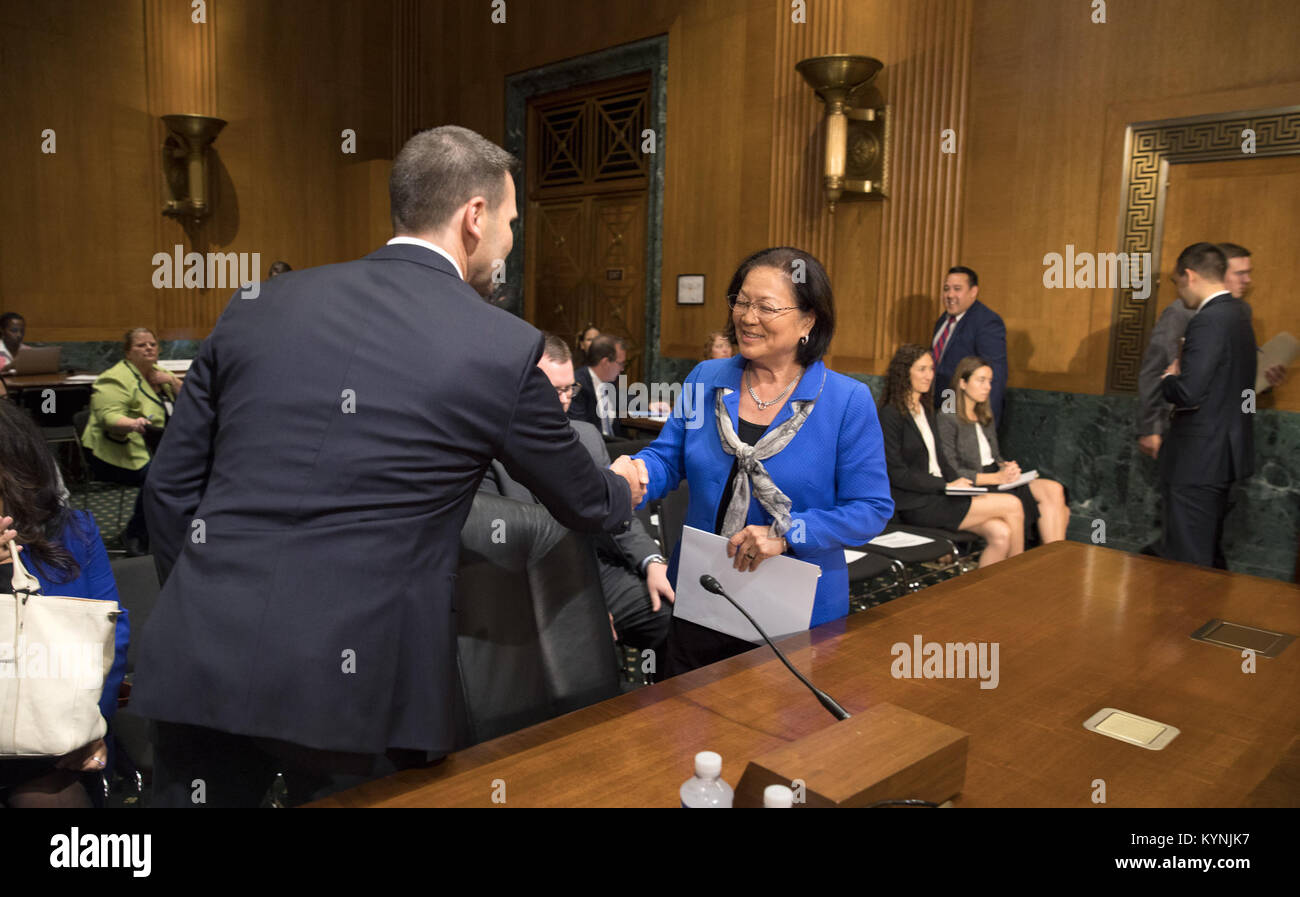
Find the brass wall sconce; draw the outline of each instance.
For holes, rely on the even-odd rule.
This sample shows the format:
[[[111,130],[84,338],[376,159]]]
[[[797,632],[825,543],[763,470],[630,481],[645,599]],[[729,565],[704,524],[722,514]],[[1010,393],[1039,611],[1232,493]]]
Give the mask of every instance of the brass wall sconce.
[[[883,62],[870,57],[844,54],[837,54],[806,59],[796,64],[796,69],[826,105],[825,155],[823,176],[825,196],[832,214],[838,201],[887,198],[889,189],[889,118],[887,108],[866,104],[863,98],[873,79],[883,67]]]
[[[227,122],[218,118],[192,114],[175,114],[161,116],[169,133],[163,145],[162,159],[167,196],[163,210],[163,216],[199,221],[212,213],[210,181],[207,151]]]

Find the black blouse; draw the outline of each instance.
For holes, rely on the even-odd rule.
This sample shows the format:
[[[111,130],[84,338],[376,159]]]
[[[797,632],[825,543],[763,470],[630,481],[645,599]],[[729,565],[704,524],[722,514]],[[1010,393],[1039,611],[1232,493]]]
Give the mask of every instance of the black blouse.
[[[738,470],[738,462],[733,462],[733,466],[722,495],[715,523],[715,534],[720,534],[724,523]],[[739,422],[738,435],[741,441],[751,446],[755,445],[766,432],[769,425],[755,424],[741,418]]]

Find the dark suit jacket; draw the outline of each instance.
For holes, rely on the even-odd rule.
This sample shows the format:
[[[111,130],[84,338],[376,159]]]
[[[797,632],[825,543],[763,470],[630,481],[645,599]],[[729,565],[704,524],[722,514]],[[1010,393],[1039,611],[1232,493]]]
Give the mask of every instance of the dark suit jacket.
[[[1138,436],[1163,435],[1168,431],[1170,406],[1163,393],[1162,374],[1178,355],[1178,343],[1194,313],[1179,298],[1164,309],[1157,321],[1142,359],[1139,375],[1139,404]]]
[[[905,417],[890,404],[879,408],[879,417],[883,438],[887,468],[895,511],[915,509],[929,503],[928,496],[944,494],[947,483],[958,478],[958,474],[949,464],[940,445],[936,414],[932,409],[925,409],[935,442],[936,458],[943,474],[942,478],[933,476],[929,471],[929,454],[920,430],[910,416]]]
[[[602,432],[601,423],[598,415],[597,390],[603,384],[588,366],[582,366],[575,371],[575,381],[581,385],[581,389],[571,402],[568,415],[571,420],[585,421],[595,427],[598,433]],[[612,436],[619,438],[626,437],[625,429],[615,419],[612,423]],[[609,388],[613,388],[615,384],[609,384]]]
[[[143,716],[338,751],[377,753],[393,747],[445,752],[451,747],[456,638],[451,604],[461,533],[481,476],[495,456],[568,527],[593,532],[625,527],[632,514],[626,482],[595,466],[565,418],[552,386],[536,366],[544,343],[536,328],[482,300],[437,253],[414,245],[392,245],[354,262],[302,271],[264,283],[258,299],[233,298],[195,360],[143,490],[150,537],[165,585],[143,635],[131,706]]]
[[[1253,413],[1243,411],[1244,391],[1255,387],[1257,356],[1249,306],[1225,292],[1209,299],[1187,325],[1179,375],[1165,377],[1161,384],[1163,395],[1176,409],[1159,456],[1162,480],[1171,484],[1221,484],[1249,477],[1254,471]]]
[[[994,376],[989,402],[997,425],[1001,423],[1008,372],[1005,325],[998,314],[977,299],[967,310],[955,327],[944,349],[942,359],[937,361],[936,375],[932,391],[936,409],[941,406],[944,390],[949,389],[958,364],[963,357],[974,355],[981,357],[992,367]],[[932,329],[930,346],[947,319],[946,312],[939,317]]]
[[[639,518],[634,516],[627,531],[621,533],[601,535],[593,540],[597,556],[602,563],[627,567],[639,574],[641,562],[649,556],[662,553],[658,543],[648,534]],[[532,492],[513,479],[500,461],[493,459],[479,489],[524,503],[535,503],[537,499]],[[600,468],[608,467],[611,461],[603,437],[595,427],[584,421],[570,421],[584,448]]]

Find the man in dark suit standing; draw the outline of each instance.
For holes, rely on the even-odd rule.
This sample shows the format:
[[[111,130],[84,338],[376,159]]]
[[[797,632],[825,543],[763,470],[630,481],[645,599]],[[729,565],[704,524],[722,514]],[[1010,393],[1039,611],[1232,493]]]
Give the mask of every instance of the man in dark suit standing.
[[[588,365],[576,370],[575,381],[582,387],[567,412],[571,419],[586,421],[608,438],[622,438],[626,434],[618,421],[615,383],[626,366],[626,349],[623,339],[607,334],[602,334],[593,340],[587,351]]]
[[[200,350],[150,471],[144,503],[164,588],[143,635],[131,707],[155,723],[154,803],[165,806],[256,806],[277,771],[284,772],[292,802],[314,799],[452,748],[456,633],[451,605],[461,532],[479,481],[494,456],[566,526],[591,532],[624,530],[643,491],[644,472],[626,457],[602,471],[579,443],[548,380],[537,367],[543,338],[531,325],[482,301],[512,245],[510,223],[516,216],[511,155],[470,130],[445,126],[412,136],[393,163],[389,192],[396,238],[362,260],[307,270],[265,282],[255,299],[236,294]]]
[[[942,409],[945,390],[949,390],[958,362],[966,356],[980,356],[991,366],[994,375],[989,402],[997,424],[1001,426],[1005,388],[1008,374],[1005,325],[999,315],[978,300],[978,274],[967,266],[953,266],[947,273],[943,288],[944,312],[933,326],[931,346],[936,371],[933,392],[936,409]]]
[[[1204,242],[1185,247],[1175,264],[1174,277],[1181,300],[1194,314],[1186,329],[1181,359],[1176,358],[1166,371],[1161,384],[1162,393],[1175,409],[1159,459],[1164,498],[1164,539],[1160,550],[1163,557],[1211,567],[1221,554],[1220,543],[1231,484],[1251,476],[1254,470],[1253,391],[1256,374],[1256,349],[1249,307],[1225,287],[1226,258],[1216,245]]]
[[[667,560],[660,552],[660,547],[634,516],[626,533],[597,536],[594,545],[602,588],[617,638],[624,644],[635,648],[661,651],[667,636],[674,592],[667,576]],[[570,349],[558,336],[548,334],[539,366],[549,379],[567,410],[574,395],[586,391],[576,384]],[[535,503],[537,497],[513,479],[499,460],[493,460],[480,486],[481,490],[522,502]],[[570,424],[598,467],[610,463],[605,443],[595,427],[585,421],[571,419]]]

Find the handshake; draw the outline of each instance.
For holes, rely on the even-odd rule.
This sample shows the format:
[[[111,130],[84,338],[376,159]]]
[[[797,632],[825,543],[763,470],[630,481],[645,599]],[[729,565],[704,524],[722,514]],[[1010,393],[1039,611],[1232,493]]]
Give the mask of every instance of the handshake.
[[[648,472],[643,461],[623,454],[611,464],[609,469],[622,477],[627,481],[631,494],[631,505],[634,510],[643,500],[648,486]]]

